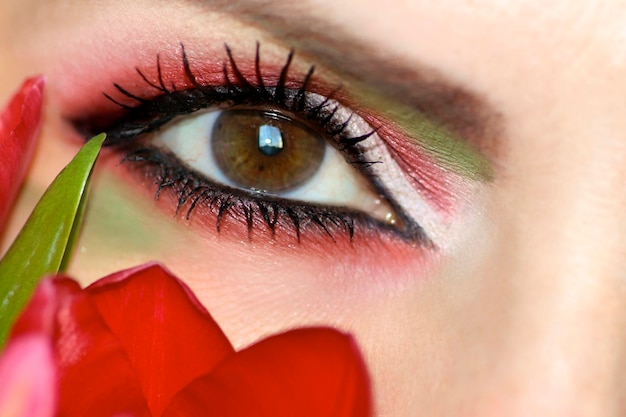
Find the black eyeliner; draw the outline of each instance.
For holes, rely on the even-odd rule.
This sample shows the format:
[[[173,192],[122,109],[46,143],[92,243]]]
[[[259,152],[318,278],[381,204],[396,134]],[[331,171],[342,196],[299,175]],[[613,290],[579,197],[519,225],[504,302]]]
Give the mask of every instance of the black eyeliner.
[[[256,109],[270,108],[289,113],[306,122],[325,137],[334,139],[333,145],[345,155],[346,161],[367,177],[380,193],[385,188],[367,171],[369,166],[379,162],[366,160],[357,145],[376,133],[377,128],[358,136],[350,136],[347,129],[353,114],[340,121],[337,116],[339,105],[331,106],[331,101],[341,88],[337,88],[317,104],[309,100],[308,91],[315,68],[311,66],[297,88],[287,88],[288,74],[294,54],[291,50],[275,86],[266,86],[261,73],[260,44],[256,48],[254,75],[256,85],[246,78],[240,70],[229,47],[225,45],[227,57],[223,70],[223,85],[211,86],[200,83],[193,72],[184,46],[181,42],[183,72],[193,88],[180,90],[173,85],[169,89],[164,81],[159,54],[156,59],[157,82],[151,82],[139,68],[135,69],[142,81],[162,95],[152,99],[146,99],[117,84],[113,84],[119,94],[137,103],[137,107],[124,104],[104,92],[105,97],[123,109],[123,115],[115,122],[103,128],[107,135],[106,146],[127,150],[122,162],[132,163],[157,185],[156,200],[165,189],[170,189],[178,195],[176,214],[183,214],[187,220],[199,206],[206,206],[216,214],[216,228],[219,233],[226,215],[237,216],[245,221],[250,236],[257,215],[274,235],[278,225],[290,224],[299,242],[302,230],[314,227],[335,240],[334,234],[338,232],[346,233],[352,241],[355,234],[355,221],[364,226],[364,230],[375,228],[389,231],[406,239],[423,243],[430,242],[421,227],[412,220],[390,199],[386,199],[399,217],[402,228],[385,223],[357,210],[300,202],[230,187],[206,180],[188,168],[172,154],[138,141],[139,137],[156,131],[177,117],[208,108],[227,109],[241,107]],[[101,129],[91,126],[92,131]],[[88,127],[86,137],[91,134]]]

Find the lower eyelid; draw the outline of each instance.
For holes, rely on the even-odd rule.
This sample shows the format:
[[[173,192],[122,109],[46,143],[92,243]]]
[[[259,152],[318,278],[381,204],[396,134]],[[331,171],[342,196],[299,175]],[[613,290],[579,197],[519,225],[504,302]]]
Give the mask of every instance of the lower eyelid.
[[[377,248],[401,246],[425,249],[431,247],[425,236],[417,242],[412,239],[408,241],[398,235],[397,231],[388,226],[375,221],[362,213],[304,205],[280,200],[266,202],[262,205],[269,209],[268,220],[259,209],[258,201],[246,193],[198,181],[198,177],[188,177],[197,189],[194,196],[191,188],[183,182],[173,181],[162,184],[163,178],[159,172],[168,162],[164,156],[155,156],[155,162],[147,161],[143,156],[137,161],[126,158],[121,165],[123,178],[128,182],[138,182],[149,185],[145,188],[148,195],[156,196],[157,205],[169,215],[177,213],[175,217],[180,221],[198,226],[209,236],[213,235],[217,227],[219,231],[218,235],[226,239],[244,240],[253,243],[272,242],[286,248],[301,247],[305,250],[328,254],[328,243],[337,250],[355,251],[366,247],[368,251]],[[244,206],[255,211],[252,216],[247,216]],[[200,199],[190,214],[189,210],[198,197]],[[221,205],[230,198],[232,205]],[[296,216],[301,223],[296,224],[292,215]],[[211,195],[218,198],[211,204]],[[273,214],[278,210],[278,218]],[[180,204],[184,196],[185,202]],[[221,208],[226,209],[220,214]]]

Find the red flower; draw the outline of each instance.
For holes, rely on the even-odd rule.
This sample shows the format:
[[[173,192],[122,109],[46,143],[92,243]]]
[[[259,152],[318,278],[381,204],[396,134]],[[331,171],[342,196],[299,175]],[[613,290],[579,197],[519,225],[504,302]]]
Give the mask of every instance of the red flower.
[[[12,98],[7,106],[0,115],[0,230],[20,187],[33,154],[40,125],[44,80],[39,76],[25,81],[18,92]]]
[[[16,323],[0,361],[0,416],[25,417],[196,416],[351,416],[368,416],[370,410],[369,389],[365,369],[352,338],[331,329],[317,328],[295,330],[266,339],[240,352],[235,352],[218,326],[185,285],[156,263],[113,274],[83,290],[71,278],[57,277],[43,280],[26,309]],[[41,77],[26,81],[0,116],[0,227],[13,202],[31,159],[40,122],[43,84]]]
[[[44,280],[13,329],[7,349],[28,338],[44,336],[51,343],[58,376],[58,406],[55,415],[68,417],[129,415],[140,416],[338,416],[368,416],[370,411],[369,390],[365,369],[352,338],[331,329],[321,328],[300,329],[271,337],[236,353],[219,327],[186,286],[158,264],[150,264],[111,275],[82,290],[75,281],[61,277]],[[0,411],[2,411],[2,394],[12,382],[0,379]]]

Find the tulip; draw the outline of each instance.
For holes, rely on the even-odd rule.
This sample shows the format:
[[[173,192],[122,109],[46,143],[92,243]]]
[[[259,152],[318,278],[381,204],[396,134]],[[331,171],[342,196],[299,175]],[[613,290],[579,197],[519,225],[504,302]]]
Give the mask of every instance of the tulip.
[[[186,285],[158,264],[149,264],[110,275],[83,289],[72,279],[60,275],[42,280],[31,298],[32,288],[25,284],[35,284],[44,272],[58,271],[66,254],[71,251],[71,234],[80,222],[81,204],[93,164],[104,136],[91,141],[50,187],[9,252],[1,262],[4,291],[0,300],[1,341],[26,300],[31,299],[14,325],[5,348],[0,354],[0,417],[92,417],[259,416],[364,417],[370,415],[370,397],[367,373],[354,340],[349,336],[329,328],[297,329],[265,339],[237,353],[220,328]],[[12,205],[33,153],[41,116],[43,78],[34,78],[26,81],[0,116],[0,227]],[[41,262],[20,255],[45,253]]]
[[[38,135],[40,125],[44,83],[43,77],[35,77],[26,80],[18,91],[12,98],[0,115],[0,231],[21,185],[33,155]]]
[[[51,375],[56,375],[56,383],[47,385],[33,380],[23,392],[32,393],[30,400],[45,397],[48,404],[55,407],[50,416],[78,417],[145,416],[267,416],[364,417],[370,414],[369,385],[365,367],[352,337],[328,328],[297,329],[267,338],[239,352],[235,351],[220,328],[186,285],[160,265],[153,263],[113,274],[84,289],[75,281],[65,277],[45,278],[13,328],[5,351],[0,360],[0,415],[4,407],[2,393],[7,392],[19,381],[28,381],[18,368],[2,375],[2,364],[10,360],[19,365],[22,361],[16,347],[30,340],[39,340],[41,352],[33,354],[26,349],[20,350],[25,357],[40,355],[39,366]],[[10,417],[42,417],[46,415],[24,412]],[[13,408],[28,410],[29,399],[26,395],[21,406]],[[45,346],[50,346],[52,353],[46,362]],[[33,372],[25,366],[22,372]]]

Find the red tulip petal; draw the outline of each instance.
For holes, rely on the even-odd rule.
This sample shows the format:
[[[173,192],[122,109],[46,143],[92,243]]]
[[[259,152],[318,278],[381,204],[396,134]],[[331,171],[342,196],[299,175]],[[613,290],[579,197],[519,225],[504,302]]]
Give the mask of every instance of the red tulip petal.
[[[139,378],[153,416],[159,416],[175,394],[196,378],[210,371],[219,362],[235,352],[219,327],[186,286],[158,264],[150,264],[106,277],[85,290],[96,304],[102,316],[125,350]]]
[[[225,417],[297,417],[364,417],[370,415],[369,385],[365,368],[353,339],[334,330],[318,328],[314,329],[300,329],[266,339],[227,359],[210,373],[194,381],[176,396],[166,410],[162,417],[190,417],[207,415]]]
[[[108,417],[118,414],[131,414],[135,416],[150,416],[142,390],[133,368],[121,345],[102,319],[94,303],[80,288],[76,282],[66,278],[53,278],[42,281],[24,313],[18,320],[13,329],[10,340],[29,334],[44,334],[53,341],[59,368],[60,391],[59,406],[59,414],[68,417]]]
[[[8,105],[0,115],[0,229],[11,207],[23,180],[34,151],[40,124],[44,82],[43,77],[35,77],[25,81],[17,94],[13,96]]]
[[[56,413],[57,392],[56,381],[56,375],[57,371],[53,356],[51,341],[43,335],[33,334],[17,338],[7,345],[0,359],[0,416],[7,417],[53,417]]]
[[[55,281],[49,278],[41,281],[26,307],[12,327],[9,340],[16,338],[29,333],[42,333],[52,340],[55,336],[57,319],[56,316],[61,304],[66,300],[61,291],[66,285],[70,285],[73,290],[75,285],[66,284],[64,279]]]

